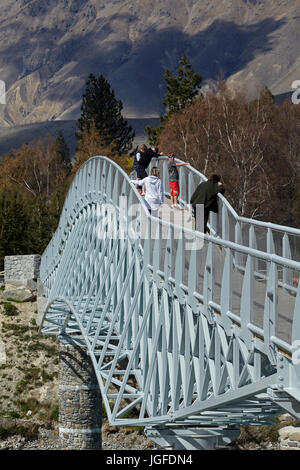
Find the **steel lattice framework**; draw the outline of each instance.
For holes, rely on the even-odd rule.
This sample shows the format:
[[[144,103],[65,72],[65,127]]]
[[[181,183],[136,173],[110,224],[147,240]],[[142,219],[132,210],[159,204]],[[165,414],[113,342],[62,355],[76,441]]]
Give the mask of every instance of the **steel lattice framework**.
[[[300,355],[298,360],[297,347],[300,342],[300,294],[297,285],[300,270],[299,255],[299,230],[239,217],[224,197],[219,196],[219,220],[214,214],[210,221],[211,236],[166,219],[163,211],[159,219],[149,215],[141,198],[127,176],[117,164],[105,157],[94,157],[84,164],[76,175],[66,199],[58,228],[42,257],[41,276],[47,303],[40,331],[46,334],[69,335],[86,346],[93,362],[109,421],[113,425],[141,425],[147,428],[148,435],[159,443],[170,442],[178,447],[199,448],[217,437],[228,443],[242,424],[269,424],[274,416],[285,410],[299,417],[300,387]],[[197,184],[207,178],[190,167],[181,167],[181,204],[187,206]],[[167,195],[167,157],[158,160]],[[132,409],[138,412],[138,417],[129,417]]]

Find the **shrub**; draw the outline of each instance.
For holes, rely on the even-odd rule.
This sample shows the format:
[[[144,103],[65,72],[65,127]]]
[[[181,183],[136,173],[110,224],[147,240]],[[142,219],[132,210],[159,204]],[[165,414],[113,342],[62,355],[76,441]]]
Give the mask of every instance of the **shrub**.
[[[15,306],[8,302],[5,302],[1,305],[3,305],[3,311],[4,315],[9,316],[17,316],[19,313],[18,309]]]

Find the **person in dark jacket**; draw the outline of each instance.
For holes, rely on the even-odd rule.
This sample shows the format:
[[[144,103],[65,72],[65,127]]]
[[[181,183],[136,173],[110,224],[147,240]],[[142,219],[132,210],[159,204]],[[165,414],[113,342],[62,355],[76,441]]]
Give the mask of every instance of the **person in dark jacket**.
[[[146,148],[146,150],[144,150],[139,161],[139,165],[145,170],[147,169],[152,159],[153,158],[157,158],[162,155],[163,155],[163,152],[159,153],[159,149],[157,147],[153,147],[151,148]]]
[[[153,157],[158,157],[163,154],[158,152],[160,150],[156,147],[149,148],[144,144],[142,144],[139,149],[139,150],[135,156],[133,164],[133,169],[136,173],[136,180],[142,180],[148,176],[146,170],[150,163]],[[142,190],[140,186],[136,186],[137,190],[139,191],[141,195],[144,195],[144,191]]]
[[[144,153],[147,149],[147,146],[144,144],[142,144],[139,149],[137,153],[134,158],[133,166],[133,170],[137,171],[136,172],[136,176],[138,179],[142,179],[146,177],[148,175],[147,174],[144,167],[140,165],[140,161]]]
[[[212,174],[208,180],[208,181],[200,183],[196,189],[191,197],[190,203],[192,205],[195,217],[195,225],[197,228],[196,212],[196,208],[197,204],[203,204],[204,208],[204,233],[208,232],[207,225],[210,211],[217,213],[218,211],[218,204],[217,197],[218,193],[224,194],[225,189],[218,175]]]

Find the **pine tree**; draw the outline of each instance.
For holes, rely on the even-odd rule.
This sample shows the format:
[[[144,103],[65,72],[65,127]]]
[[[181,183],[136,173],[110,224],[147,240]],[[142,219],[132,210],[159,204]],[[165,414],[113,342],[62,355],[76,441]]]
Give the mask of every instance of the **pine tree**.
[[[179,62],[179,66],[177,70],[177,74],[175,77],[169,69],[167,69],[164,74],[164,79],[166,83],[166,94],[163,103],[166,107],[166,114],[160,116],[161,125],[155,128],[151,128],[150,126],[146,126],[145,131],[148,137],[150,145],[158,145],[159,136],[164,126],[170,117],[172,115],[187,107],[198,95],[201,87],[202,77],[197,73],[194,70],[186,55],[184,53]]]
[[[163,119],[166,120],[171,114],[176,113],[189,105],[198,94],[201,85],[202,79],[200,75],[194,71],[192,66],[185,54],[183,54],[179,62],[179,66],[177,72],[177,76],[173,76],[169,69],[165,70],[164,79],[166,83],[166,94],[163,103],[167,107],[167,112]]]
[[[57,137],[55,141],[55,150],[57,155],[63,164],[69,169],[70,169],[71,159],[70,154],[70,150],[65,141],[62,131],[58,131]]]
[[[121,100],[117,100],[114,92],[107,81],[102,74],[97,78],[92,74],[90,74],[86,84],[86,89],[82,99],[81,114],[77,124],[78,130],[82,132],[86,129],[89,129],[94,121],[97,130],[107,145],[113,143],[119,154],[126,153],[131,149],[134,137],[134,133],[131,127],[123,117],[121,113],[123,106]],[[80,132],[77,132],[76,137],[80,141]]]

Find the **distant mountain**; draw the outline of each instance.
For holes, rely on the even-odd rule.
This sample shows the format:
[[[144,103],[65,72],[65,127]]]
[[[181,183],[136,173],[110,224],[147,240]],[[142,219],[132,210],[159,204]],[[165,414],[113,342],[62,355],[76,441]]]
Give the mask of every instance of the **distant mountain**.
[[[300,79],[300,0],[80,0],[0,0],[0,79],[7,83],[6,105],[0,104],[0,125],[5,127],[57,120],[72,121],[78,118],[83,90],[89,73],[103,73],[124,105],[124,116],[134,118],[157,117],[162,111],[161,103],[164,95],[163,74],[166,67],[176,70],[179,59],[184,51],[207,84],[222,74],[234,86],[242,86],[251,93],[255,93],[261,86],[267,85],[275,95],[290,92],[292,81]]]
[[[76,140],[75,133],[77,125],[75,119],[74,121],[70,120],[68,121],[58,120],[56,121],[50,121],[5,127],[0,127],[0,157],[8,153],[12,150],[20,148],[25,142],[29,143],[43,137],[49,137],[56,138],[60,130],[63,134],[66,142],[71,152],[71,155],[74,156],[76,148]],[[135,131],[135,137],[133,147],[147,142],[144,130],[147,124],[153,127],[159,125],[159,119],[155,118],[145,119],[139,119],[127,118],[128,122]]]

